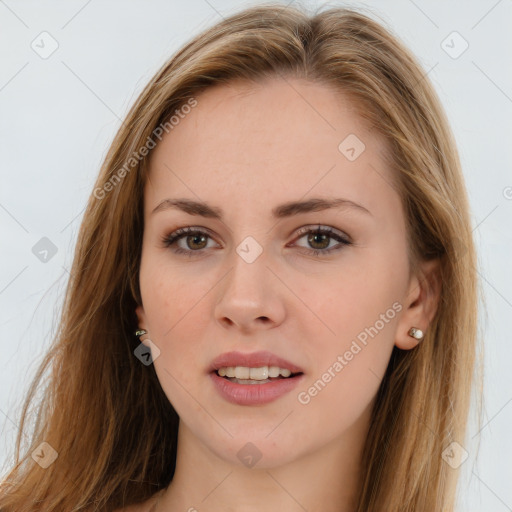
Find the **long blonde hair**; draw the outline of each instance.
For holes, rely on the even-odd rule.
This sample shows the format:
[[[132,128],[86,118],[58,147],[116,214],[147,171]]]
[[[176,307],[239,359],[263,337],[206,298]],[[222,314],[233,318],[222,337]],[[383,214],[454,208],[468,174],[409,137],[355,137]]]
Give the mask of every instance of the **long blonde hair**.
[[[456,147],[437,96],[418,63],[394,36],[370,18],[351,9],[331,8],[311,14],[300,8],[268,4],[250,8],[227,18],[194,38],[166,63],[150,81],[128,113],[107,154],[83,217],[56,339],[38,371],[24,404],[16,444],[16,462],[1,483],[0,510],[4,512],[111,510],[146,499],[169,484],[174,474],[179,418],[163,392],[152,365],[144,366],[132,353],[140,341],[132,335],[137,325],[135,309],[141,300],[138,281],[143,229],[143,191],[148,169],[148,158],[132,159],[162,123],[205,88],[239,79],[256,81],[269,76],[296,77],[332,86],[353,99],[361,114],[388,141],[390,157],[406,213],[407,231],[412,262],[439,257],[442,281],[440,306],[423,342],[413,350],[403,351],[395,347],[378,393],[363,456],[357,512],[454,511],[458,471],[446,462],[443,453],[453,441],[464,444],[479,337],[477,326],[478,290],[475,253],[467,198]],[[49,380],[34,423],[31,441],[20,456],[21,443],[35,393],[44,376]],[[55,461],[44,470],[30,455],[44,441],[59,453]]]

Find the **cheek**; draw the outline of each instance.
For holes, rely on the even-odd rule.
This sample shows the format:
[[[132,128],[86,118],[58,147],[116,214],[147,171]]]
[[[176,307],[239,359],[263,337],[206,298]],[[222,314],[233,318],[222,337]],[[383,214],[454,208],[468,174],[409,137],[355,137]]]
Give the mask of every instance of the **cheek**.
[[[305,301],[312,313],[296,317],[311,336],[317,333],[313,338],[317,349],[321,345],[322,350],[316,351],[312,361],[322,359],[324,354],[329,356],[349,349],[352,340],[359,338],[363,342],[368,329],[376,327],[380,338],[388,338],[392,335],[397,316],[397,302],[401,297],[403,276],[394,275],[388,267],[376,265],[374,261],[371,265],[351,268],[330,276],[329,281],[323,284],[317,282],[313,288],[310,281],[304,281],[298,296],[307,297]]]
[[[311,399],[311,404],[321,409],[334,420],[343,421],[344,412],[351,411],[357,414],[362,412],[377,391],[387,366],[394,345],[397,325],[400,314],[404,307],[400,302],[406,282],[408,269],[406,254],[398,249],[394,251],[387,250],[375,251],[366,259],[355,254],[353,263],[347,260],[343,271],[333,275],[328,286],[322,286],[307,290],[306,280],[301,289],[322,322],[313,317],[308,327],[304,326],[310,340],[309,346],[305,348],[313,365],[311,377],[302,389],[306,394],[304,401]],[[307,386],[313,386],[308,392]]]
[[[173,268],[169,268],[169,263],[156,262],[147,266],[146,271],[141,267],[141,290],[145,313],[152,341],[160,348],[160,355],[155,361],[155,367],[160,369],[167,368],[170,372],[181,374],[183,368],[197,368],[197,345],[202,338],[206,325],[209,320],[206,310],[206,304],[205,295],[213,284],[209,286],[205,284],[205,280],[195,279],[188,272],[179,272]]]
[[[308,348],[309,360],[313,362],[313,369],[308,379],[296,394],[298,406],[297,419],[310,429],[323,431],[323,442],[350,428],[362,428],[364,415],[369,413],[387,366],[393,348],[395,327],[398,315],[386,293],[380,290],[362,287],[360,279],[354,278],[357,285],[352,286],[350,280],[346,280],[337,293],[333,293],[329,299],[322,302],[323,308],[319,310],[322,319],[336,334],[317,335],[311,342],[314,348]],[[310,337],[314,334],[310,328]]]
[[[165,270],[165,265],[159,264],[152,268],[159,268],[159,272],[148,272],[144,282],[141,276],[141,291],[143,296],[144,308],[152,341],[157,345],[160,351],[159,355],[154,361],[154,367],[162,389],[180,417],[199,413],[197,402],[190,399],[190,393],[197,397],[197,391],[194,379],[197,379],[199,356],[199,342],[204,336],[205,325],[208,319],[204,309],[205,302],[201,300],[206,292],[200,280],[181,277],[186,273]]]
[[[188,317],[201,307],[201,299],[208,289],[205,280],[196,278],[185,268],[175,267],[164,257],[160,258],[154,257],[144,261],[141,267],[141,290],[145,313],[153,336],[164,342],[173,338],[174,332],[180,328],[180,324],[187,321]]]

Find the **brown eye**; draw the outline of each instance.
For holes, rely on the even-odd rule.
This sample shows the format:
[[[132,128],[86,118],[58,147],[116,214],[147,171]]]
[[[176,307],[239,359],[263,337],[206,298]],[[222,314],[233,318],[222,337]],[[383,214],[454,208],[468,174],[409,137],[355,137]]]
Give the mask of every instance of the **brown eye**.
[[[328,255],[345,247],[352,244],[347,235],[345,235],[341,232],[335,232],[333,228],[319,226],[315,228],[307,227],[299,230],[298,234],[301,235],[298,239],[306,238],[307,243],[310,248],[303,251],[307,254],[322,255]],[[332,240],[339,242],[338,243],[333,246],[329,247]]]
[[[205,248],[204,242],[209,237],[202,234],[196,234],[194,235],[190,235],[185,238],[187,246],[192,249],[201,249]],[[200,245],[200,247],[196,246]]]
[[[186,254],[192,257],[198,255],[202,254],[207,247],[208,239],[213,239],[208,232],[196,228],[186,227],[177,230],[162,239],[162,243],[164,247],[168,247],[177,246],[172,250],[178,254]],[[184,242],[181,247],[177,245],[183,238]]]
[[[308,235],[308,243],[314,246],[315,249],[325,249],[329,246],[330,240],[330,236],[322,233],[312,233]]]
[[[341,232],[335,232],[333,228],[319,226],[315,228],[311,227],[303,228],[298,232],[299,236],[298,240],[306,237],[308,246],[303,252],[317,256],[328,255],[345,247],[352,244],[348,237]],[[208,232],[196,228],[186,227],[177,230],[162,239],[163,246],[168,247],[177,246],[172,249],[176,254],[185,254],[191,257],[203,254],[204,250],[208,248],[208,239],[214,240]],[[184,246],[179,247],[177,243],[184,239]],[[339,242],[330,247],[332,241]]]

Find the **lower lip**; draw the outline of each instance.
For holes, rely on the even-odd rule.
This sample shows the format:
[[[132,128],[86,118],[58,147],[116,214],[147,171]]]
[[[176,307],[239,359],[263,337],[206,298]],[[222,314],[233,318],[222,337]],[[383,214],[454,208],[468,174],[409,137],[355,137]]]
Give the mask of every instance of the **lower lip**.
[[[240,384],[232,382],[223,377],[221,377],[215,372],[211,372],[210,376],[217,389],[223,398],[232,403],[240,405],[257,405],[269,403],[279,398],[296,387],[303,378],[305,374],[301,374],[294,377],[280,379],[263,384]]]

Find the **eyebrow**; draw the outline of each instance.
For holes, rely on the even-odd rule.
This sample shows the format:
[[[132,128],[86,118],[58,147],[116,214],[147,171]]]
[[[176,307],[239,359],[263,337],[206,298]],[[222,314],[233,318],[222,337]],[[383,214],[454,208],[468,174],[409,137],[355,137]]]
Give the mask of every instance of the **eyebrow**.
[[[278,219],[286,218],[294,215],[320,211],[337,208],[352,208],[370,215],[372,214],[368,209],[363,206],[348,199],[340,198],[313,198],[305,201],[291,201],[278,206],[272,209],[272,216]],[[151,213],[152,215],[158,212],[170,209],[178,209],[190,215],[196,215],[208,218],[218,219],[222,219],[223,213],[221,208],[212,206],[207,203],[184,198],[176,199],[165,199],[156,206]]]

